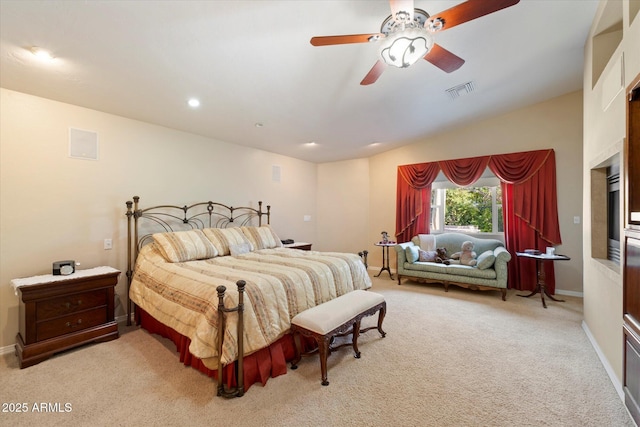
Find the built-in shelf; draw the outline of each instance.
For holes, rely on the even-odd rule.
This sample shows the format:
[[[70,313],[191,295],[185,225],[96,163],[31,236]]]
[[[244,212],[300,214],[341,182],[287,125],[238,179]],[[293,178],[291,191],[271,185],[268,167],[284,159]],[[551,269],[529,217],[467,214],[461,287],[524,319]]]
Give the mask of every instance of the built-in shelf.
[[[640,1],[636,0],[634,1],[632,0],[628,2],[629,8],[629,25],[631,26],[638,15],[640,15]]]
[[[592,88],[594,88],[599,80],[614,54],[623,39],[623,2],[611,1],[606,3],[603,11],[597,23],[595,33],[592,40],[593,51],[592,56]]]

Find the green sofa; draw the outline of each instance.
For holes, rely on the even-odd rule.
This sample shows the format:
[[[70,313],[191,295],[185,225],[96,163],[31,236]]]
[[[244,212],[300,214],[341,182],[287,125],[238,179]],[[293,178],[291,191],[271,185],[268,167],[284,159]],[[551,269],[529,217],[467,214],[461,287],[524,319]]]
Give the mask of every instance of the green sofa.
[[[460,233],[444,233],[435,235],[435,244],[436,248],[445,247],[449,255],[461,251],[461,246],[464,241],[472,241],[475,245],[474,249],[478,257],[478,266],[471,267],[466,265],[454,264],[446,265],[442,263],[416,261],[416,255],[419,244],[419,237],[415,236],[412,241],[398,244],[394,248],[397,254],[397,269],[398,285],[402,285],[402,279],[409,279],[420,282],[431,283],[443,283],[446,292],[451,284],[475,290],[501,290],[502,300],[506,301],[507,277],[507,263],[511,260],[511,256],[501,241],[494,239],[481,239]]]

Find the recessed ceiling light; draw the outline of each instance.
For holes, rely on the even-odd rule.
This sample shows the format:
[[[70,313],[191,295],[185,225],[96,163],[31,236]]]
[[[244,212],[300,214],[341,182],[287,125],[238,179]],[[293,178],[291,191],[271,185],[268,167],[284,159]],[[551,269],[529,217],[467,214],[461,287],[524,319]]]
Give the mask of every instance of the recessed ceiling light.
[[[264,126],[262,123],[257,122],[256,124],[255,122],[255,127],[258,128],[260,128]]]
[[[46,50],[36,46],[30,48],[31,53],[37,58],[40,60],[45,61],[52,61],[54,58],[50,52]]]
[[[196,108],[200,106],[200,102],[199,100],[195,98],[192,98],[188,100],[188,105],[193,108]]]
[[[373,142],[367,145],[370,147],[375,147],[381,145],[381,143],[379,142]]]

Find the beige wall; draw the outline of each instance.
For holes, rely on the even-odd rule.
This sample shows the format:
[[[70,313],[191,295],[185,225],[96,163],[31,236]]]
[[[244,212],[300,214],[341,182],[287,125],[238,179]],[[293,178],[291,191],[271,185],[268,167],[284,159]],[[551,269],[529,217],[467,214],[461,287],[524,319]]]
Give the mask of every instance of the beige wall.
[[[279,235],[312,242],[316,240],[316,222],[303,222],[304,214],[316,218],[317,168],[315,164],[240,146],[209,139],[87,109],[7,90],[0,90],[0,348],[13,344],[18,330],[18,300],[10,285],[10,279],[50,273],[52,261],[74,259],[82,263],[81,269],[107,264],[126,272],[126,201],[136,194],[141,197],[142,207],[162,203],[188,204],[208,200],[218,201],[234,206],[256,206],[259,200],[272,206],[272,224]],[[99,139],[99,161],[68,158],[68,127],[96,131]],[[116,289],[122,300],[125,295],[126,277],[122,274]],[[281,167],[281,182],[272,182],[272,165]],[[113,238],[113,250],[103,250],[104,238]],[[116,315],[123,315],[122,307],[118,307]]]
[[[626,87],[640,72],[640,15],[636,15],[632,23],[629,16],[630,4],[628,0],[601,1],[585,49],[584,88],[584,137],[583,186],[584,200],[583,207],[585,220],[583,226],[585,238],[583,243],[584,259],[584,312],[585,322],[606,365],[610,367],[617,378],[621,381],[623,369],[622,297],[622,279],[620,267],[591,258],[591,168],[599,166],[613,155],[622,155],[626,130],[626,103],[624,91],[618,93],[609,107],[604,109],[612,93],[610,84],[617,81],[618,87]],[[622,36],[618,46],[607,43],[607,48],[614,50],[606,55],[595,53],[592,38],[605,29],[607,41],[613,38],[620,39],[610,28],[602,28],[601,21],[605,27],[610,27],[612,14],[622,14]],[[607,64],[597,82],[593,81],[592,63],[601,68],[603,63]],[[620,70],[617,66],[618,61],[624,54],[624,83],[620,85]],[[638,10],[637,3],[630,10]],[[624,177],[623,169],[620,177]]]
[[[347,161],[327,163],[318,165],[318,204],[317,208],[318,216],[318,230],[316,242],[314,249],[331,251],[339,249],[357,253],[368,248],[369,243],[368,234],[370,210],[368,209],[370,196],[369,177],[369,159],[358,159]]]
[[[582,92],[574,92],[548,101],[485,120],[473,123],[455,130],[410,144],[371,158],[369,167],[371,184],[369,242],[379,241],[381,229],[395,230],[395,202],[397,165],[399,165],[476,156],[553,148],[556,154],[558,202],[560,229],[563,242],[556,251],[571,256],[571,261],[556,264],[557,290],[572,293],[582,293],[582,225],[573,223],[574,216],[582,217],[582,197],[580,190],[582,183]],[[370,265],[381,266],[381,250],[371,246]],[[395,260],[392,256],[392,269]],[[465,102],[461,99],[455,102]]]

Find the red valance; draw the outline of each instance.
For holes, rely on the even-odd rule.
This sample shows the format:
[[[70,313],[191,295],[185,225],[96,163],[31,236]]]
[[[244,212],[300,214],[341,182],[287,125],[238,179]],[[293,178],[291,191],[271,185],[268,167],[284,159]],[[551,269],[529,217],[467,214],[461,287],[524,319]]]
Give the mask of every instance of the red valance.
[[[481,177],[489,162],[490,156],[479,157],[444,161],[439,161],[438,164],[449,181],[450,181],[460,186],[467,186],[475,182]]]

